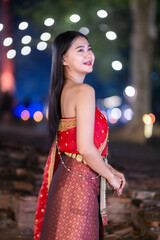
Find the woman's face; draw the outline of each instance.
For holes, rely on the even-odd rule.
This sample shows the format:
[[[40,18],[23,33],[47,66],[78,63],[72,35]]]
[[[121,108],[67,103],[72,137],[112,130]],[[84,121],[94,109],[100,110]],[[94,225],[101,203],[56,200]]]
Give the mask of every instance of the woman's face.
[[[95,57],[92,51],[91,47],[88,42],[86,38],[82,37],[77,37],[73,42],[70,48],[69,49],[63,57],[63,64],[65,68],[66,71],[68,71],[68,73],[75,73],[86,74],[92,72],[94,63]]]

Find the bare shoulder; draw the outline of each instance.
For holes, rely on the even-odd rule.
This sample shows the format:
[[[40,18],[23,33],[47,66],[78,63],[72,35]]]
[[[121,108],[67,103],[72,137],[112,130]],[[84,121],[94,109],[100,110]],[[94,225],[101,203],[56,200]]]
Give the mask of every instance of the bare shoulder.
[[[94,92],[95,91],[93,87],[88,84],[84,83],[80,84],[78,85],[80,85],[79,88],[81,91],[90,91]]]
[[[76,110],[78,109],[82,109],[84,112],[86,107],[86,111],[89,111],[89,109],[91,109],[95,107],[95,92],[94,88],[87,84],[83,83],[84,84],[79,84],[77,87],[77,89],[75,97],[75,104]]]
[[[88,97],[86,98],[93,96],[91,97],[95,97],[95,91],[93,87],[85,83],[81,84],[80,83],[77,87],[77,98],[81,98]]]

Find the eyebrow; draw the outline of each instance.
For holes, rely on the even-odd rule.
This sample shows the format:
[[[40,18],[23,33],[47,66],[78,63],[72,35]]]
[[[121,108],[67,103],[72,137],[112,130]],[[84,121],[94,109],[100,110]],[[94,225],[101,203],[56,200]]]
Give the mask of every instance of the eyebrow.
[[[85,46],[80,46],[76,47],[76,49],[81,48],[85,48]],[[91,45],[88,45],[88,47],[91,47]]]

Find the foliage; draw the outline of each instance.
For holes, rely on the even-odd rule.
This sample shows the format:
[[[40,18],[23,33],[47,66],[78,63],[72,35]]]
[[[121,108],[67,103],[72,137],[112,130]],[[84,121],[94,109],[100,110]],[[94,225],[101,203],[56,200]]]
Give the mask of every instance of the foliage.
[[[49,31],[52,35],[52,40],[50,41],[50,45],[55,36],[61,32],[68,30],[78,30],[82,27],[88,27],[90,31],[88,35],[89,40],[92,46],[94,52],[96,56],[96,62],[95,66],[96,70],[101,76],[103,80],[110,79],[111,74],[113,74],[113,71],[111,67],[111,62],[115,60],[119,60],[123,62],[127,69],[129,45],[129,37],[131,26],[129,7],[129,3],[128,0],[99,0],[101,1],[93,0],[87,0],[83,1],[73,0],[36,0],[32,1],[24,0],[23,2],[19,0],[14,2],[13,6],[14,10],[18,15],[20,14],[24,19],[28,19],[33,22],[33,24],[41,30],[39,31]],[[116,32],[118,38],[112,42],[105,37],[105,33],[110,30]],[[47,27],[43,25],[44,20],[49,17],[55,18],[55,24],[51,27]],[[77,23],[72,23],[68,18],[75,13],[81,15],[81,20]],[[107,10],[108,14],[107,18],[99,18],[97,15],[97,11],[101,9]]]

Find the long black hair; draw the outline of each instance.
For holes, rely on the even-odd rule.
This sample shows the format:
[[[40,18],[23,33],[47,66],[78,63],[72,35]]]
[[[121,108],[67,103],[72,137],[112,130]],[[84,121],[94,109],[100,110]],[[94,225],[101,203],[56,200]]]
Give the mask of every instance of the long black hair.
[[[67,31],[63,33],[62,33],[56,37],[53,43],[52,48],[52,60],[51,77],[49,95],[49,103],[48,120],[49,126],[48,124],[49,129],[50,145],[53,143],[56,137],[58,129],[59,121],[61,118],[61,109],[60,100],[61,94],[65,80],[63,62],[63,55],[67,52],[71,45],[74,40],[78,37],[83,37],[87,39],[87,37],[81,33],[76,31]]]

